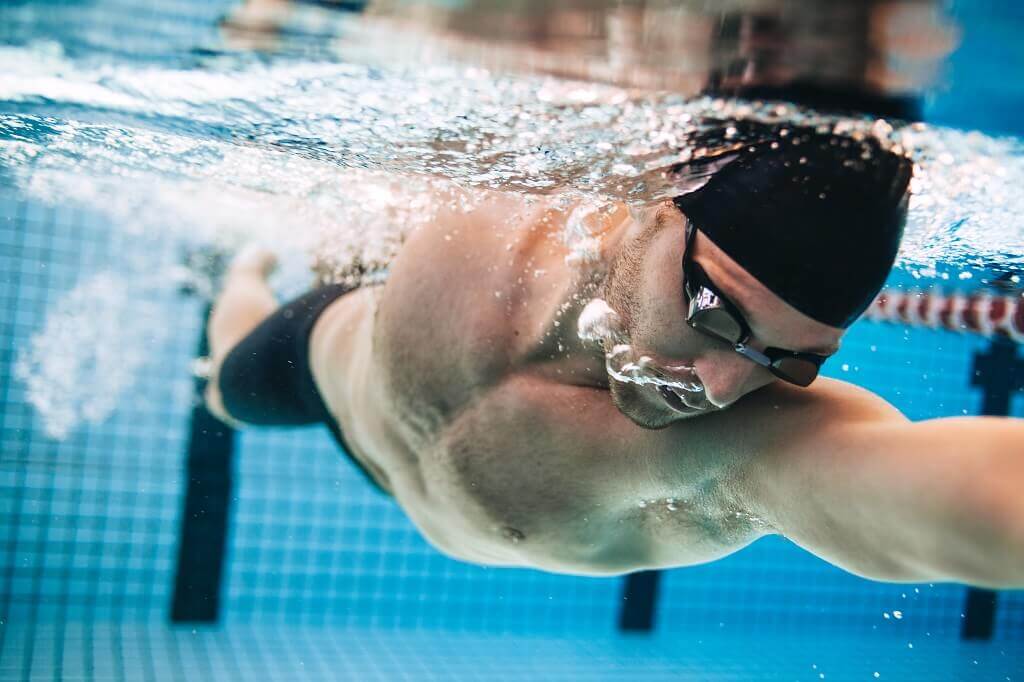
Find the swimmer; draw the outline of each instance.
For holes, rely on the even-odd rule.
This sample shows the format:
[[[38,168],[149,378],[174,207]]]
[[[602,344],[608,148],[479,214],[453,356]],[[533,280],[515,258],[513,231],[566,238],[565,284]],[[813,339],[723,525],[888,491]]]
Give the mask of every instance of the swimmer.
[[[791,126],[789,134],[744,145],[706,168],[681,169],[698,179],[673,199],[637,210],[619,206],[590,215],[591,248],[582,260],[566,240],[566,221],[581,215],[556,204],[499,193],[474,195],[474,209],[460,212],[443,200],[435,221],[413,232],[395,259],[385,284],[350,291],[340,285],[319,288],[280,308],[266,282],[274,257],[257,249],[235,259],[211,314],[209,333],[213,373],[206,395],[210,410],[232,425],[326,423],[370,481],[393,497],[432,544],[451,557],[482,564],[527,567],[572,574],[607,575],[704,563],[729,555],[767,534],[779,534],[850,573],[881,581],[954,581],[996,588],[1024,586],[1024,421],[1010,418],[945,418],[912,423],[885,400],[855,385],[817,375],[886,280],[895,259],[906,216],[911,163],[870,140],[854,141]]]

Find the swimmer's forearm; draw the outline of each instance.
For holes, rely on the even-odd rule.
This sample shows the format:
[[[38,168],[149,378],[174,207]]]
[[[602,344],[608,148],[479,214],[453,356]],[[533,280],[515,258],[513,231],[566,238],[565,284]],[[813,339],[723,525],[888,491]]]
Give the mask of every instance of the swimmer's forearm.
[[[857,425],[834,432],[829,447],[814,451],[788,452],[765,464],[762,500],[784,534],[803,547],[848,570],[875,579],[899,581],[955,581],[996,588],[1024,588],[1024,420],[963,418],[923,422]]]

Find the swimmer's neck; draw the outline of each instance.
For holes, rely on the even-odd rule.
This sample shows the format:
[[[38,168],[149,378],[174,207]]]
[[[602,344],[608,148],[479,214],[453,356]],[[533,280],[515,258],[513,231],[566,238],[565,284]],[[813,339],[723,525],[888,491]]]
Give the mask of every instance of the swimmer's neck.
[[[561,383],[605,389],[609,387],[605,361],[605,349],[595,342],[580,340],[577,325],[581,311],[595,298],[600,296],[608,265],[628,238],[640,226],[623,204],[619,204],[614,212],[607,214],[594,232],[600,243],[600,250],[592,260],[584,261],[574,258],[571,249],[560,255],[559,279],[553,286],[552,294],[541,304],[534,306],[534,317],[530,327],[541,330],[534,349],[529,358],[532,371],[539,372]],[[571,216],[571,209],[565,216]]]

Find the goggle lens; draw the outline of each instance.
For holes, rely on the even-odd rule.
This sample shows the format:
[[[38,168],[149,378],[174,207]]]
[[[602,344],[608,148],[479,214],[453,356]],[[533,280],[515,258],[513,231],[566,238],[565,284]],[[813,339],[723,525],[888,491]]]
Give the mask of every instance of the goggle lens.
[[[690,321],[692,326],[701,331],[712,335],[733,345],[741,342],[744,332],[739,322],[728,312],[721,307],[694,311]]]

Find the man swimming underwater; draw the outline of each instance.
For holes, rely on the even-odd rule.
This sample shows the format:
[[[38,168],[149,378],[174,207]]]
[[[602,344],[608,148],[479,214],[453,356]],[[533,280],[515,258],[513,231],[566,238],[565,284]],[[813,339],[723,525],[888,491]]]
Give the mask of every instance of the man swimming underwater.
[[[372,481],[394,497],[427,538],[447,555],[474,562],[595,575],[697,564],[728,555],[766,534],[779,534],[851,573],[883,581],[956,581],[994,587],[1024,587],[1024,420],[954,417],[911,423],[887,402],[861,388],[816,374],[876,294],[893,266],[905,219],[911,163],[877,145],[791,127],[790,134],[748,144],[723,158],[704,186],[651,207],[596,216],[594,259],[580,268],[564,239],[566,210],[500,193],[487,194],[468,213],[444,208],[434,222],[412,233],[392,265],[386,285],[347,292],[341,285],[322,288],[280,308],[265,281],[274,257],[254,250],[235,260],[213,310],[208,331],[214,370],[207,394],[208,406],[228,423],[291,424],[325,422]]]

